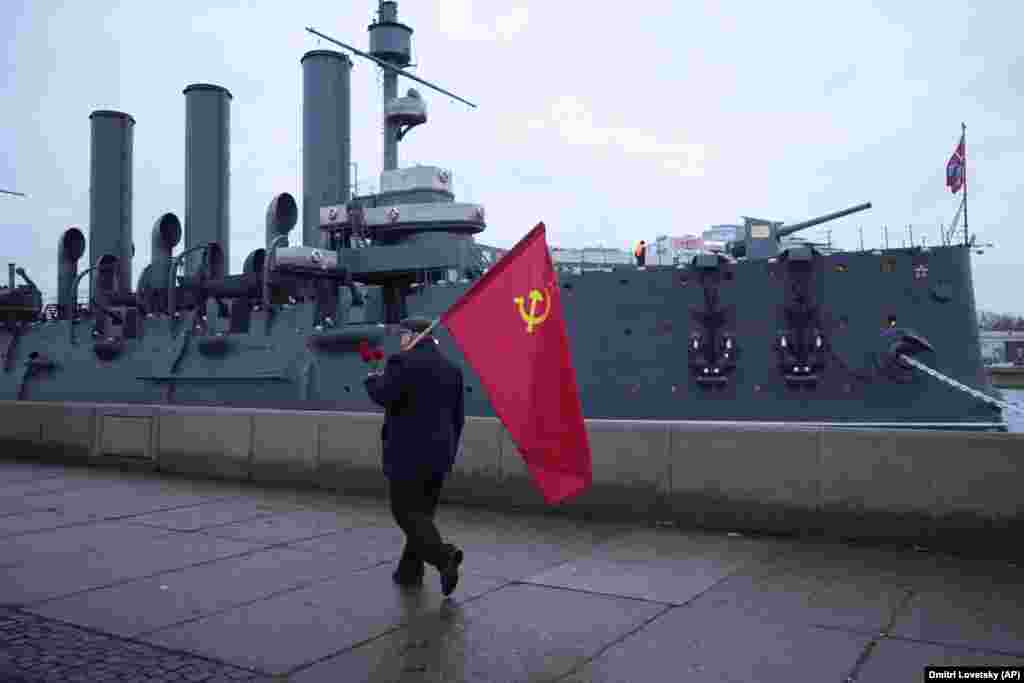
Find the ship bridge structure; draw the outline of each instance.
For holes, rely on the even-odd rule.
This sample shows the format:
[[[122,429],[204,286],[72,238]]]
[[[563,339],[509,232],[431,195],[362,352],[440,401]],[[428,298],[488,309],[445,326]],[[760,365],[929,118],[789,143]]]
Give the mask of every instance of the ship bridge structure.
[[[412,28],[399,21],[397,2],[382,1],[375,21],[369,27],[369,52],[364,52],[310,28],[306,30],[382,68],[383,154],[378,193],[352,198],[306,192],[304,236],[307,245],[323,243],[330,248],[351,250],[349,265],[354,281],[382,287],[387,307],[387,322],[396,323],[407,314],[403,299],[425,272],[429,281],[466,281],[468,275],[477,272],[480,258],[472,237],[486,229],[484,206],[455,201],[452,170],[426,165],[399,167],[399,144],[413,129],[428,123],[426,100],[417,88],[409,88],[403,96],[398,94],[398,78],[404,77],[475,108],[472,103],[404,70],[410,65]],[[306,165],[313,173],[328,168],[348,168],[347,152],[333,159]],[[314,122],[303,129],[307,142],[303,149],[316,150],[319,126]],[[314,87],[307,90],[305,110],[313,112],[329,112],[329,108],[319,107]],[[325,116],[321,125],[334,126],[334,116]],[[307,82],[324,83],[314,75]]]

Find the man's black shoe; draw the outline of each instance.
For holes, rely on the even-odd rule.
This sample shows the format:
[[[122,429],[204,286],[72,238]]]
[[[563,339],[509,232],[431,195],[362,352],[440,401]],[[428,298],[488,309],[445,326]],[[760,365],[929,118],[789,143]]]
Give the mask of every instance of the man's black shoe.
[[[464,559],[463,551],[453,546],[449,546],[447,560],[441,571],[441,582],[442,592],[444,596],[449,596],[455,589],[459,579],[459,567]]]

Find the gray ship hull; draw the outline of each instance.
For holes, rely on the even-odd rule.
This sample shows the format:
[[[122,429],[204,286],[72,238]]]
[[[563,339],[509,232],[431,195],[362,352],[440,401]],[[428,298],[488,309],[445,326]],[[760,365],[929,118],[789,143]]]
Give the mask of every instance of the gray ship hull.
[[[688,347],[695,335],[706,331],[698,322],[708,294],[695,268],[619,266],[593,270],[560,266],[562,298],[585,418],[598,419],[822,423],[856,425],[943,425],[985,429],[1001,421],[998,411],[917,371],[885,372],[885,358],[892,345],[887,330],[908,329],[928,340],[933,348],[917,358],[965,385],[992,391],[981,360],[968,249],[959,247],[816,255],[810,285],[817,303],[815,316],[828,348],[812,382],[791,383],[780,363],[778,339],[787,329],[787,282],[781,260],[728,263],[716,288],[718,307],[724,312],[718,330],[734,340],[734,364],[722,381],[703,384]],[[268,323],[265,312],[252,311],[248,332],[231,332],[230,320],[211,305],[205,323],[192,311],[173,324],[165,314],[148,315],[140,323],[138,338],[123,339],[116,359],[100,358],[91,318],[33,323],[16,336],[9,330],[0,334],[5,369],[0,375],[0,400],[216,406],[377,412],[361,384],[367,368],[352,348],[325,349],[309,343],[316,334],[314,303],[297,303],[277,310]],[[466,292],[469,282],[414,287],[406,299],[407,314],[436,317]],[[446,352],[466,367],[466,413],[477,416],[495,415],[479,381],[443,328],[437,333]],[[380,288],[367,288],[361,322],[347,327],[361,330],[385,318]],[[397,328],[383,324],[383,349],[397,353]]]

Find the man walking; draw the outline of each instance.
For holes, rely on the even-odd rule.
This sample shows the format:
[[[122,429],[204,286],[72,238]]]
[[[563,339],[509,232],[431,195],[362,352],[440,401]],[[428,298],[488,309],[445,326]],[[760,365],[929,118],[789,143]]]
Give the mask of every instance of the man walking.
[[[434,338],[427,333],[413,345],[415,337],[430,326],[430,320],[408,319],[401,323],[400,353],[390,357],[383,373],[371,373],[364,382],[372,401],[385,408],[385,421],[382,433],[384,474],[388,478],[391,509],[397,523],[406,536],[406,544],[393,579],[401,586],[417,586],[422,584],[426,562],[439,570],[443,595],[448,596],[453,592],[458,581],[463,552],[452,544],[444,543],[433,519],[445,478],[451,472],[464,424],[462,370],[442,355]]]

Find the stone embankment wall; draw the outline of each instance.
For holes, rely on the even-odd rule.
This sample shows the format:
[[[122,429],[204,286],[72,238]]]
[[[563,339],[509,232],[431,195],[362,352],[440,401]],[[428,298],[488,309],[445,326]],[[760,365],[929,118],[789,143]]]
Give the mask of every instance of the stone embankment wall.
[[[977,555],[1024,558],[1024,434],[933,431],[896,431],[876,432],[619,421],[587,421],[595,474],[592,489],[564,505],[545,506],[504,428],[494,418],[468,418],[462,452],[444,492],[444,499],[505,509],[546,510],[587,518],[623,519],[722,530],[897,541]],[[321,487],[354,494],[386,495],[386,485],[380,471],[380,414],[266,411],[220,408],[0,402],[0,457],[42,459],[93,465],[139,466],[177,474]]]

